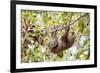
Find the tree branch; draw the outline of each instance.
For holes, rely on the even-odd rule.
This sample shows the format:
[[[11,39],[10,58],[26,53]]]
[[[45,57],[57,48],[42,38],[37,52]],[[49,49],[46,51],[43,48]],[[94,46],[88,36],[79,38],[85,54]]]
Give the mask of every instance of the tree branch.
[[[66,25],[61,25],[54,28],[50,28],[49,30],[53,31],[51,32],[55,31],[59,31],[64,29],[72,25],[83,17],[84,17],[89,14],[87,13],[83,15],[76,19],[76,20],[65,26]]]

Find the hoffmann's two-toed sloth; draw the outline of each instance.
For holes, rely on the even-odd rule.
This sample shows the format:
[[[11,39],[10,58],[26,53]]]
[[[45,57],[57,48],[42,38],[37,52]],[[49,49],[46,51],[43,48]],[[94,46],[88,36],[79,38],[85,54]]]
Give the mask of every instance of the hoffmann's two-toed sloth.
[[[71,27],[67,27],[65,32],[64,35],[63,34],[59,40],[58,41],[57,35],[57,31],[50,32],[49,35],[49,40],[48,47],[49,47],[51,52],[56,54],[61,52],[69,48],[73,45],[75,40],[75,36],[74,32],[69,32],[69,28]]]

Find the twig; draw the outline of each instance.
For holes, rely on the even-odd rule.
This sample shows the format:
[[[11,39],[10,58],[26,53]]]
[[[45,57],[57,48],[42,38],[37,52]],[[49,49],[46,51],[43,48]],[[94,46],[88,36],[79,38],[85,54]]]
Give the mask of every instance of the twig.
[[[58,27],[52,28],[49,30],[55,31],[59,31],[64,29],[72,25],[83,17],[84,17],[89,14],[87,13],[81,16],[71,23],[69,23],[69,24],[65,26],[63,24],[63,27],[59,26],[59,29]]]

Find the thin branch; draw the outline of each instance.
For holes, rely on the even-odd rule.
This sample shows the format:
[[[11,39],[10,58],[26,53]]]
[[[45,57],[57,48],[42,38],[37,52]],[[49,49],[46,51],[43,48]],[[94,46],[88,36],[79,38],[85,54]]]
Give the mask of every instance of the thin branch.
[[[81,16],[71,23],[65,26],[66,25],[62,25],[62,27],[60,26],[54,27],[56,28],[52,28],[49,30],[55,31],[59,31],[64,29],[72,25],[83,17],[84,17],[89,14],[87,13]]]

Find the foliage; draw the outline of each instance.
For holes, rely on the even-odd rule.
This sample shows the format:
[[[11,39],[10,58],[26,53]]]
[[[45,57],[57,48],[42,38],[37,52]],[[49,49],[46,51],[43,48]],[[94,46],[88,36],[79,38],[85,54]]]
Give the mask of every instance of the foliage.
[[[78,18],[87,13],[77,12],[59,12],[47,11],[31,10],[22,10],[21,13],[21,35],[21,62],[24,63],[40,62],[44,62],[59,61],[77,60],[88,60],[90,57],[90,26],[89,22],[90,18],[89,19],[89,14],[81,18],[77,21],[71,25],[70,32],[75,32],[76,37],[76,41],[78,44],[73,46],[70,48],[66,50],[61,53],[57,54],[52,54],[49,49],[47,43],[48,45],[49,38],[47,33],[48,33],[49,30],[50,32],[50,28],[56,27],[64,25],[70,25],[70,23],[74,21]],[[57,37],[59,38],[64,34],[64,30],[59,30],[61,31],[57,31]]]

